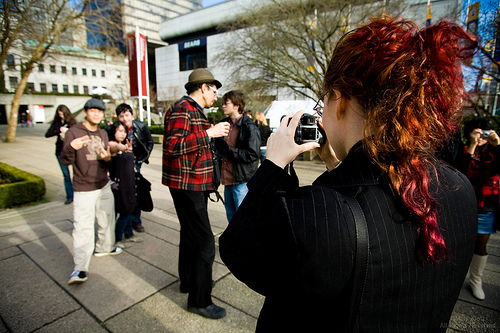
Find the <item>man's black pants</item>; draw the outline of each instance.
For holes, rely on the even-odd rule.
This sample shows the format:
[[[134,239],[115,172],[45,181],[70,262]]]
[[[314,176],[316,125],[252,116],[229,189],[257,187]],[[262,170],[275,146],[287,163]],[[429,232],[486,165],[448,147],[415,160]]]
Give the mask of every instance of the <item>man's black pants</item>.
[[[215,255],[215,243],[209,220],[207,208],[208,202],[208,192],[198,191],[191,191],[169,188],[181,227],[180,232],[179,261],[178,265],[180,281],[184,289],[187,285],[189,289],[188,306],[204,308],[212,304],[211,296],[212,282],[212,267]]]

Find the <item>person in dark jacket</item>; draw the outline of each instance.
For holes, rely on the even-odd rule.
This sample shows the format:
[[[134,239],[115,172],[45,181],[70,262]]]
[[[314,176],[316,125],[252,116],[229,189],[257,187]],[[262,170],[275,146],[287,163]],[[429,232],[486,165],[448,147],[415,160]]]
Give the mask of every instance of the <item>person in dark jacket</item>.
[[[149,157],[154,147],[154,143],[148,127],[145,123],[138,120],[134,120],[133,108],[128,104],[122,103],[116,107],[116,114],[119,120],[126,125],[128,133],[127,138],[132,140],[133,151],[135,158],[135,169],[139,174],[141,171],[141,167],[143,163],[149,164]],[[134,230],[141,232],[145,231],[140,217],[141,215],[141,210],[138,204],[132,215],[132,222]]]
[[[324,76],[322,102],[314,108],[321,117],[327,140],[321,146],[314,142],[298,145],[293,141],[296,128],[304,111],[283,119],[279,128],[268,140],[267,157],[248,184],[249,191],[245,199],[219,240],[221,258],[235,277],[266,297],[257,324],[257,332],[445,332],[453,309],[462,287],[472,257],[477,226],[476,200],[471,184],[464,175],[436,158],[435,153],[453,132],[465,93],[460,65],[477,50],[477,38],[466,33],[460,26],[442,21],[420,30],[414,22],[383,16],[347,33],[338,41]],[[315,147],[328,168],[311,186],[299,187],[297,178],[287,173],[286,168],[300,153]],[[366,222],[367,252],[357,252],[357,231],[351,209],[356,206]],[[366,253],[366,273],[354,281],[353,275],[358,259]],[[347,204],[349,197],[355,205]]]
[[[247,184],[248,180],[252,177],[258,167],[260,152],[260,146],[261,142],[259,129],[249,116],[245,115],[245,97],[243,93],[237,90],[233,90],[226,93],[223,97],[223,111],[228,117],[223,119],[222,122],[227,122],[231,125],[229,135],[223,138],[214,139],[221,171],[221,184],[225,186],[224,193],[224,204],[228,221],[230,221],[243,200],[248,191]]]
[[[65,105],[59,105],[56,109],[55,113],[54,118],[50,127],[47,131],[45,135],[46,138],[57,136],[56,143],[56,149],[55,153],[64,177],[64,182],[66,194],[66,199],[65,204],[69,204],[73,202],[73,194],[74,194],[69,168],[65,165],[61,163],[60,156],[63,146],[65,134],[68,129],[72,126],[76,124],[76,120],[72,114],[69,108]]]

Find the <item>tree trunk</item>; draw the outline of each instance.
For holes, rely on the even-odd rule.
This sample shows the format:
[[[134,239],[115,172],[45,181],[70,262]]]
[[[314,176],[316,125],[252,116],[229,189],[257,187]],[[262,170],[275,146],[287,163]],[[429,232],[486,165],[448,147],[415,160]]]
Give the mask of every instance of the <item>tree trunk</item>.
[[[11,105],[12,105],[6,134],[6,138],[5,142],[15,142],[15,138],[16,134],[18,119],[18,113],[22,95],[27,84],[29,75],[33,69],[31,68],[24,71],[20,83],[15,92]]]

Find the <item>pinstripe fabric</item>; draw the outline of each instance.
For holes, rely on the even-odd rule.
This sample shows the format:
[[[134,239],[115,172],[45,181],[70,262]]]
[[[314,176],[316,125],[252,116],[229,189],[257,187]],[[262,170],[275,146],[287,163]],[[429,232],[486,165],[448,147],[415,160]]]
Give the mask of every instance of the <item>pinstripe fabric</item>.
[[[203,109],[190,97],[183,97],[172,106],[167,112],[165,116],[165,129],[163,145],[163,153],[162,184],[173,188],[194,191],[207,191],[211,189],[213,167],[212,156],[209,139],[206,131],[209,127],[209,123],[206,117],[203,113]]]
[[[439,181],[434,180],[431,191],[439,204],[438,218],[441,231],[453,256],[451,263],[434,265],[418,260],[417,230],[400,199],[394,197],[385,179],[364,155],[361,145],[357,144],[338,168],[319,177],[312,186],[296,189],[292,178],[267,159],[248,184],[249,193],[220,239],[220,252],[223,260],[236,277],[267,298],[258,320],[257,331],[324,331],[327,326],[332,331],[342,331],[348,317],[349,302],[355,245],[354,224],[348,208],[344,202],[341,193],[352,195],[359,201],[367,220],[370,242],[370,258],[365,288],[360,307],[359,326],[361,332],[444,332],[465,277],[472,254],[477,224],[476,202],[471,186],[463,175],[441,164],[437,165]]]

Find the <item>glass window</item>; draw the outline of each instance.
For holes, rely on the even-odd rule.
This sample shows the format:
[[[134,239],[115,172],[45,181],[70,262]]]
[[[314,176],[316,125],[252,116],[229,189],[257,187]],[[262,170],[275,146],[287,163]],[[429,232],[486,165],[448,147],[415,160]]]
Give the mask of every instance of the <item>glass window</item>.
[[[79,86],[77,85],[73,85],[73,93],[78,94],[79,92]]]
[[[40,72],[44,72],[44,65],[43,64],[39,64],[38,67],[38,71]]]
[[[89,90],[88,86],[83,86],[84,95],[85,94],[89,95],[87,94],[89,94]]]
[[[92,69],[92,76],[95,77],[96,77],[96,70],[94,69]]]
[[[16,77],[9,77],[9,81],[11,90],[11,92],[13,92],[17,89],[18,85],[18,78]]]
[[[105,77],[105,70],[101,70],[101,77]]]
[[[16,65],[15,67],[15,59],[14,55],[8,55],[7,60],[7,65],[8,69],[15,69]]]
[[[72,73],[73,75],[77,75],[77,68],[76,67],[72,67]]]
[[[198,68],[207,68],[207,54],[206,45],[202,45],[204,46],[195,47],[182,50],[179,50],[180,66],[180,71],[184,71],[191,70]]]
[[[63,87],[63,92],[65,93],[69,93],[69,86],[66,84],[64,84]]]
[[[58,92],[58,85],[56,84],[52,84],[52,92]]]
[[[66,66],[61,66],[61,73],[66,74],[67,72]]]
[[[32,82],[28,82],[27,84],[28,92],[32,92],[35,91],[35,84]]]
[[[56,66],[54,65],[50,65],[50,72],[52,73],[56,73]]]
[[[45,83],[40,83],[40,91],[43,92],[47,92],[47,88]]]
[[[86,68],[82,68],[82,75],[86,76],[87,74],[87,69]]]

